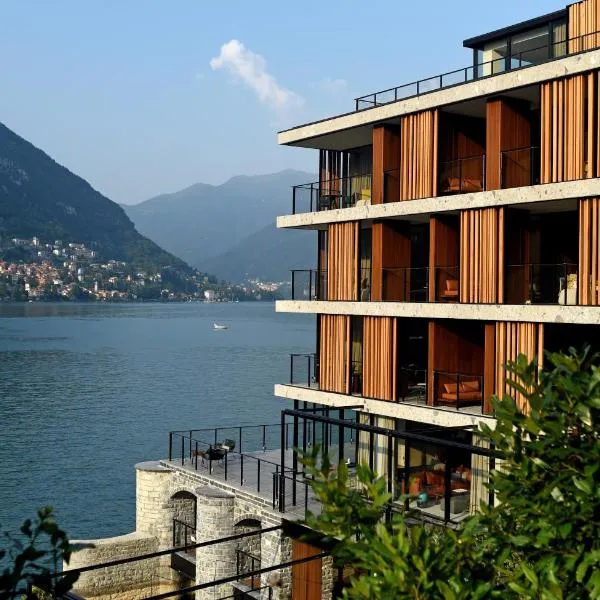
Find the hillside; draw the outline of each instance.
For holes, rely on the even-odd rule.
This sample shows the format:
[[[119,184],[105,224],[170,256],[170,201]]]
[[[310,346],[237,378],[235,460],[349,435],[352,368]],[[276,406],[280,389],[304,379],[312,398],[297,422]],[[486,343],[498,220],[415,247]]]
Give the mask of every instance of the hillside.
[[[214,271],[219,278],[228,279],[227,273],[243,273],[258,274],[253,266],[260,262],[265,272],[281,272],[288,269],[283,255],[269,255],[269,248],[282,250],[288,243],[278,237],[252,238],[258,232],[270,226],[274,229],[275,216],[291,212],[291,185],[313,181],[316,175],[300,171],[286,170],[279,173],[255,176],[237,176],[218,186],[199,183],[176,193],[161,195],[136,205],[123,207],[140,232],[192,265],[205,270],[211,265],[219,265],[224,271]],[[251,250],[250,255],[238,254],[235,249],[247,239],[251,239],[247,248]],[[290,233],[283,238],[292,239],[295,233]],[[239,281],[238,277],[232,277],[232,281]]]
[[[278,229],[273,223],[246,238],[221,255],[206,259],[203,263],[208,271],[216,273],[222,278],[231,281],[239,281],[256,278],[269,281],[290,281],[290,269],[306,269],[315,268],[317,243],[316,233],[312,231],[302,231]]]
[[[57,239],[81,242],[94,247],[102,258],[121,260],[140,266],[172,266],[185,270],[190,269],[184,262],[163,250],[152,241],[139,234],[131,221],[120,206],[95,190],[84,180],[56,162],[41,150],[16,134],[0,123],[0,236],[27,238],[36,236],[45,241],[52,241]]]

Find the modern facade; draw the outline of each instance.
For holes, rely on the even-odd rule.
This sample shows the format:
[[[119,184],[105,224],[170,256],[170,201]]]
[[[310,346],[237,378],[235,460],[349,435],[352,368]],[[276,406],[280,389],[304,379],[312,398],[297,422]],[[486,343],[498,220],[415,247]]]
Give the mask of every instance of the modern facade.
[[[168,459],[137,465],[137,528],[127,537],[96,541],[96,549],[75,554],[75,567],[123,556],[139,562],[138,555],[186,545],[187,550],[145,559],[145,569],[126,571],[113,579],[90,570],[79,590],[89,597],[115,597],[115,581],[144,582],[144,598],[161,591],[188,588],[199,597],[332,598],[343,583],[343,574],[333,570],[327,547],[307,542],[297,521],[307,509],[319,511],[295,449],[322,445],[336,461],[370,465],[386,482],[395,499],[389,510],[413,509],[417,519],[453,527],[485,502],[494,502],[486,487],[494,459],[475,431],[480,422],[495,426],[490,397],[507,393],[524,402],[508,385],[504,365],[522,353],[543,368],[544,353],[596,341],[600,315],[600,0],[586,0],[541,17],[464,41],[474,58],[466,68],[357,98],[351,112],[279,132],[279,144],[314,149],[320,180],[293,187],[290,214],[278,217],[278,228],[316,230],[318,264],[292,273],[292,299],[277,302],[277,312],[316,314],[315,347],[290,357],[290,380],[275,384],[275,395],[284,399],[284,409],[277,425],[231,430],[194,430],[170,432]]]

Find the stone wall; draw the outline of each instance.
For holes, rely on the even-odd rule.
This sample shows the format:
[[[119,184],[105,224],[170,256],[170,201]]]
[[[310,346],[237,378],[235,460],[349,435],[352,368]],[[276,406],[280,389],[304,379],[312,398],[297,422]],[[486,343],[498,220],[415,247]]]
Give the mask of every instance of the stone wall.
[[[281,524],[281,514],[274,510],[270,500],[212,479],[209,475],[162,462],[148,462],[136,465],[136,532],[116,538],[91,541],[97,548],[74,552],[69,568],[91,565],[129,556],[133,557],[172,547],[173,517],[192,524],[191,511],[196,507],[196,542],[215,540],[258,527],[262,529]],[[195,584],[170,568],[170,556],[89,572],[83,576],[75,589],[76,593],[95,600],[133,600]],[[196,583],[205,583],[236,574],[236,547],[241,546],[247,551],[260,557],[262,569],[290,561],[292,556],[292,540],[284,536],[280,529],[237,541],[219,543],[196,550]],[[291,568],[277,570],[261,576],[260,587],[272,586],[272,600],[289,600],[291,596]],[[330,557],[323,560],[323,589],[322,600],[330,600],[335,574]],[[228,584],[223,586],[210,587],[197,593],[198,600],[218,598],[231,595],[234,587]],[[266,589],[261,595],[265,600],[269,594]]]
[[[158,576],[159,566],[158,559],[150,559],[117,566],[86,573],[82,573],[74,588],[75,593],[86,598],[98,598],[109,599],[117,596],[131,600],[135,600],[151,595],[159,584]],[[133,557],[158,551],[158,541],[156,537],[132,533],[127,535],[97,540],[76,541],[72,543],[94,544],[93,548],[84,549],[74,553],[67,568],[72,569],[106,562],[122,558]]]

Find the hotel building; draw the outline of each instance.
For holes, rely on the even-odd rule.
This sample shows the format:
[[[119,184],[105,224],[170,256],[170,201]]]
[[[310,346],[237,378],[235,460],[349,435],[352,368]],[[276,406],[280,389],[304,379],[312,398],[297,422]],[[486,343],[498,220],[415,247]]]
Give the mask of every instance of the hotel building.
[[[98,549],[75,554],[75,567],[117,556],[160,550],[215,540],[214,545],[156,558],[164,585],[191,587],[199,598],[274,597],[310,600],[334,597],[342,582],[324,548],[304,542],[297,521],[307,509],[318,511],[295,449],[320,445],[351,468],[365,462],[386,480],[395,500],[389,510],[413,509],[416,518],[453,527],[485,502],[494,502],[485,485],[494,460],[475,432],[479,423],[495,424],[491,396],[511,394],[519,404],[525,401],[508,386],[505,364],[523,354],[543,369],[544,353],[596,342],[600,313],[600,0],[584,0],[556,12],[464,41],[473,58],[465,68],[357,98],[351,112],[279,132],[279,144],[314,149],[319,181],[293,187],[289,214],[277,218],[278,228],[316,230],[317,264],[292,273],[292,299],[277,302],[277,312],[316,314],[315,347],[290,357],[290,380],[275,384],[275,394],[285,402],[279,425],[245,429],[170,432],[168,459],[137,465],[137,533],[96,543]],[[115,589],[91,572],[78,588],[88,597],[102,597]],[[136,575],[147,588],[156,571]],[[134,535],[137,546],[114,553],[131,539]]]

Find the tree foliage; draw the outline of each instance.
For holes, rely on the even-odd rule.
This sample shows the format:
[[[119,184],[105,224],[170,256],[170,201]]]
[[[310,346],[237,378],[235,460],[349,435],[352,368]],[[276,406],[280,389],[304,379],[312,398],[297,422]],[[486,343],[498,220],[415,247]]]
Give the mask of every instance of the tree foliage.
[[[37,599],[37,595],[31,591],[32,587],[39,587],[45,590],[53,590],[54,596],[59,596],[70,590],[78,577],[78,573],[70,573],[59,578],[53,578],[51,574],[59,571],[64,560],[67,564],[74,549],[64,531],[60,529],[54,518],[52,508],[47,507],[38,511],[37,517],[33,522],[29,519],[24,522],[20,529],[20,536],[16,537],[7,532],[4,533],[5,548],[0,548],[0,564],[7,564],[0,573],[0,600],[11,600],[15,598]]]
[[[339,565],[350,565],[356,570],[350,587],[344,591],[345,598],[472,600],[488,598],[562,600],[600,599],[600,444],[598,426],[600,411],[600,357],[586,349],[580,353],[547,355],[547,369],[538,374],[536,362],[529,364],[524,356],[506,367],[514,380],[511,386],[525,397],[528,410],[521,410],[510,396],[494,400],[496,428],[481,426],[480,433],[503,457],[491,474],[490,485],[498,502],[493,507],[481,505],[481,513],[466,519],[458,531],[411,523],[407,514],[395,514],[388,521],[380,518],[390,499],[384,480],[362,465],[357,468],[358,487],[349,486],[347,467],[343,464],[334,472],[325,456],[320,464],[315,453],[304,458],[307,470],[315,477],[311,487],[324,506],[321,515],[308,517],[308,524],[335,540],[334,555]]]

